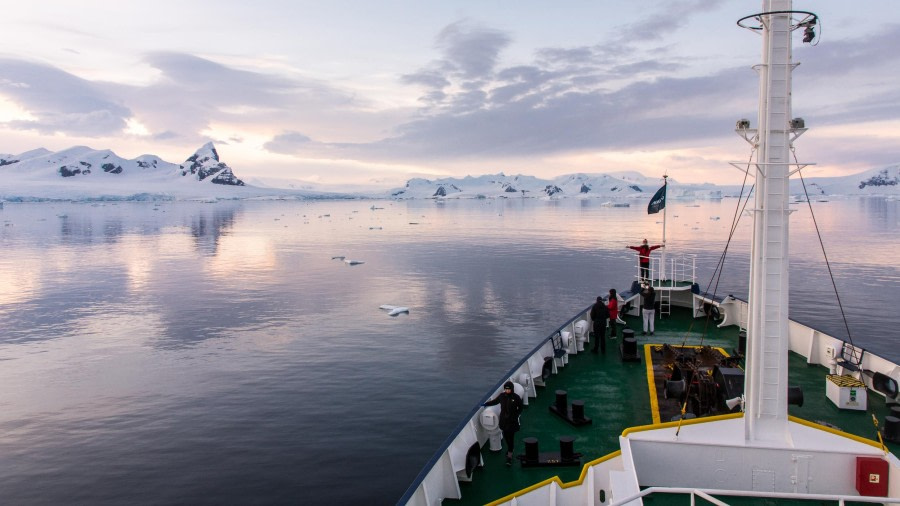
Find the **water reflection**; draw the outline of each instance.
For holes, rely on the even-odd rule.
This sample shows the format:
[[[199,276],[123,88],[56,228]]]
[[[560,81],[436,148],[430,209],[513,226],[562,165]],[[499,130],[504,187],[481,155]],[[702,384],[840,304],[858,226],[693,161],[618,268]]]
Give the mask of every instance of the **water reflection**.
[[[90,503],[157,502],[295,502],[326,503],[338,489],[344,503],[394,502],[437,445],[490,386],[541,339],[600,294],[632,284],[635,256],[625,245],[661,236],[661,215],[647,215],[643,205],[617,209],[592,200],[547,201],[513,198],[504,200],[377,202],[320,202],[124,203],[118,205],[52,204],[7,204],[2,212],[0,276],[0,381],[7,387],[0,391],[0,448],[18,457],[0,467],[0,487],[7,502],[18,504],[66,502],[77,496]],[[900,295],[900,271],[891,258],[898,245],[896,200],[852,199],[813,204],[854,336],[869,350],[899,361],[896,336],[884,336],[899,323],[892,308]],[[735,199],[668,204],[668,251],[695,253],[701,287],[746,297],[750,221],[740,222],[721,278],[710,277],[728,237]],[[844,330],[808,211],[800,205],[792,217],[791,314],[840,335]],[[370,470],[382,466],[386,454],[398,471],[374,481]],[[411,314],[391,318],[378,305],[408,305]],[[366,262],[353,267],[332,258],[338,254]],[[40,469],[56,469],[59,479],[47,479]],[[340,486],[350,479],[359,485],[351,490]],[[310,455],[329,455],[326,460],[310,461]]]
[[[194,239],[198,251],[209,256],[215,256],[221,238],[226,235],[233,226],[240,212],[239,204],[219,204],[202,207],[198,212],[186,217],[190,222],[190,233]]]

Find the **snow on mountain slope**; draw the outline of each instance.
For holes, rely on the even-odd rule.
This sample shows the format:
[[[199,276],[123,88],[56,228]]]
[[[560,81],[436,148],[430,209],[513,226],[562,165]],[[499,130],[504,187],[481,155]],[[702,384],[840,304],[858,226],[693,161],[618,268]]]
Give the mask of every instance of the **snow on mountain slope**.
[[[225,163],[221,162],[212,143],[207,143],[180,165],[167,162],[154,155],[143,155],[132,160],[124,159],[109,150],[95,150],[81,145],[56,152],[39,149],[16,155],[0,155],[0,199],[19,200],[61,199],[68,200],[110,198],[246,198],[255,195],[252,191],[239,191],[244,184]]]
[[[635,171],[567,174],[547,180],[525,175],[507,175],[503,173],[431,180],[419,178],[410,179],[404,187],[391,190],[368,189],[362,186],[324,189],[303,183],[263,182],[258,186],[246,185],[220,157],[213,143],[206,143],[179,165],[149,154],[130,160],[121,158],[110,150],[95,150],[81,145],[57,152],[37,149],[18,154],[0,154],[0,201],[34,200],[165,199],[330,198],[383,198],[406,199],[457,198],[509,198],[648,199],[662,186],[662,178],[645,176]],[[900,164],[849,176],[805,179],[809,195],[900,195]],[[705,184],[682,184],[669,177],[668,196],[673,199],[714,199],[739,195],[740,187]],[[803,195],[802,182],[795,176],[791,181],[791,195]]]
[[[811,196],[818,195],[900,195],[900,165],[893,165],[879,169],[874,169],[850,176],[805,178],[806,190]],[[795,176],[790,183],[790,194],[795,195],[804,195],[803,182]]]
[[[635,172],[620,172],[607,174],[586,174],[582,173],[563,175],[550,180],[545,180],[523,175],[508,176],[503,173],[473,177],[428,180],[419,178],[409,180],[405,187],[385,192],[380,196],[401,199],[441,198],[488,198],[511,197],[566,198],[639,198],[652,196],[662,184],[662,178],[649,178]],[[709,184],[695,185],[681,185],[669,177],[669,194],[671,198],[722,198],[722,191],[717,187]]]

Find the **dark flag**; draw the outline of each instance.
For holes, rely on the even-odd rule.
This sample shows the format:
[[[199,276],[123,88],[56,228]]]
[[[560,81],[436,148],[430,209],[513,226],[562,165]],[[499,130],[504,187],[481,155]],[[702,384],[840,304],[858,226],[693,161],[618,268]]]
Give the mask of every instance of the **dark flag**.
[[[661,209],[665,208],[666,194],[666,185],[663,185],[654,195],[651,200],[648,206],[648,214],[653,214],[658,213]]]

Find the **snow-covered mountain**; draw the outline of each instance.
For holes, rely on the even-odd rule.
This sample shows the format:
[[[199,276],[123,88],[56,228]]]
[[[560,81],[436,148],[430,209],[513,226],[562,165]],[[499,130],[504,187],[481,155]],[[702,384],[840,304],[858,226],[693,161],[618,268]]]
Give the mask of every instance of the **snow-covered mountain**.
[[[122,158],[109,150],[95,150],[82,146],[73,147],[59,152],[37,149],[17,155],[0,154],[0,199],[10,201],[22,200],[169,199],[227,199],[272,196],[306,196],[303,192],[284,190],[264,190],[247,186],[219,156],[213,144],[208,142],[180,164],[170,163],[154,155],[143,155],[131,160]]]
[[[810,196],[830,195],[900,195],[900,164],[878,169],[874,169],[850,176],[805,178],[806,190]],[[804,195],[803,182],[795,175],[790,181],[790,194],[800,196]]]
[[[123,159],[109,150],[95,150],[82,146],[73,147],[56,153],[41,149],[27,152],[17,156],[0,154],[0,166],[7,176],[12,173],[17,174],[19,180],[44,181],[51,181],[68,178],[75,178],[79,181],[87,181],[100,185],[116,180],[162,181],[184,179],[221,185],[243,186],[244,182],[234,176],[232,169],[220,160],[213,144],[207,143],[180,165],[169,163],[154,155],[143,155],[132,160]]]
[[[564,175],[551,179],[540,179],[533,176],[496,174],[431,180],[418,178],[409,180],[404,187],[391,190],[369,190],[360,186],[340,189],[315,187],[302,183],[257,180],[258,186],[246,185],[220,157],[213,144],[208,142],[180,164],[167,162],[154,155],[143,155],[131,160],[124,159],[109,150],[95,150],[81,146],[57,152],[38,149],[16,155],[0,154],[0,201],[65,200],[246,199],[252,198],[327,199],[369,198],[406,199],[459,198],[493,198],[522,197],[552,199],[567,198],[590,199],[647,199],[663,184],[658,177],[649,178],[633,171],[590,174],[580,173]],[[849,176],[806,179],[806,188],[811,196],[834,195],[900,195],[900,164]],[[741,187],[706,184],[683,184],[669,177],[668,197],[674,199],[714,199],[738,195]],[[803,196],[802,182],[795,176],[791,181],[791,195]]]
[[[379,197],[400,199],[447,198],[499,198],[517,196],[548,198],[599,198],[606,199],[629,198],[650,198],[662,184],[661,178],[650,178],[633,171],[598,174],[569,174],[547,180],[521,175],[508,176],[502,173],[475,177],[449,178],[430,180],[418,178],[409,180],[405,187],[383,192]],[[832,195],[854,196],[859,195],[900,195],[900,164],[884,168],[874,169],[851,176],[806,178],[806,190],[811,196]],[[668,197],[674,199],[714,199],[740,195],[741,187],[733,185],[723,186],[708,184],[683,184],[670,177],[668,181]],[[803,182],[795,175],[790,181],[790,194],[799,197],[804,195]]]
[[[398,199],[445,198],[493,198],[518,196],[548,198],[616,198],[643,197],[651,195],[657,191],[663,182],[658,178],[648,178],[634,171],[599,174],[574,174],[564,175],[548,180],[522,175],[508,176],[502,173],[475,177],[451,178],[432,180],[417,178],[408,181],[405,187],[386,192],[381,196]],[[669,178],[669,198],[719,198],[723,196],[720,188],[709,184],[682,185]]]

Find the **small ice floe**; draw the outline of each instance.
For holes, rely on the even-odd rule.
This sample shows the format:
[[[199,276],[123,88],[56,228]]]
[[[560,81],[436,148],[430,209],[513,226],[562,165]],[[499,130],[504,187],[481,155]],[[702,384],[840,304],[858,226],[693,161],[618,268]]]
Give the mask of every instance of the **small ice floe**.
[[[334,256],[332,257],[333,261],[335,259],[343,261],[346,257],[344,256]]]
[[[364,261],[348,259],[344,259],[343,262],[351,266],[358,265],[366,263]]]
[[[382,305],[378,308],[388,311],[388,316],[396,316],[403,313],[409,314],[409,307],[404,307],[389,305]]]

